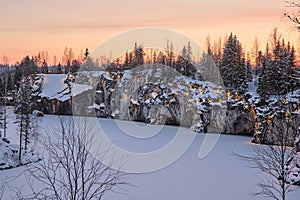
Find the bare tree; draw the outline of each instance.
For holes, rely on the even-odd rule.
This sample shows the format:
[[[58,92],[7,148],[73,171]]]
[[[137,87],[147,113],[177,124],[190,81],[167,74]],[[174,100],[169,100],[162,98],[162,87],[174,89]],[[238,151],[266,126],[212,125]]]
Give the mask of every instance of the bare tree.
[[[254,65],[257,66],[259,65],[259,57],[258,59],[260,48],[260,44],[257,37],[255,37],[253,45],[251,49],[251,56],[252,64],[256,64]]]
[[[255,196],[263,196],[271,198],[277,200],[286,200],[287,194],[295,190],[294,186],[288,183],[288,174],[287,167],[288,163],[294,155],[292,147],[289,146],[290,142],[290,134],[292,126],[292,122],[288,116],[286,119],[279,117],[275,117],[271,123],[273,138],[273,145],[253,145],[249,155],[242,155],[235,153],[233,154],[248,162],[249,162],[251,168],[257,169],[267,175],[257,186],[259,187],[259,191],[252,194]]]
[[[4,192],[6,184],[5,184],[3,180],[0,184],[0,199],[3,199]]]
[[[109,150],[98,149],[99,155],[97,160],[90,152],[92,148],[93,142],[96,139],[93,133],[93,128],[85,123],[80,127],[76,127],[72,118],[68,117],[59,118],[59,128],[47,133],[47,137],[42,140],[42,144],[46,151],[45,159],[37,163],[31,165],[29,169],[29,179],[27,179],[33,193],[25,198],[23,195],[22,199],[63,199],[78,200],[101,199],[106,192],[111,191],[115,191],[115,189],[122,189],[121,186],[126,185],[130,185],[124,178],[128,175],[120,170],[113,169],[109,166],[105,165],[100,161],[103,159],[111,159],[111,164],[119,163],[121,161],[107,157],[107,153]]]
[[[292,15],[288,13],[284,13],[284,16],[288,18],[290,21],[294,23],[297,30],[300,30],[300,21],[299,16],[298,16],[294,14]],[[292,1],[286,1],[286,7],[293,8],[300,8],[300,4]]]

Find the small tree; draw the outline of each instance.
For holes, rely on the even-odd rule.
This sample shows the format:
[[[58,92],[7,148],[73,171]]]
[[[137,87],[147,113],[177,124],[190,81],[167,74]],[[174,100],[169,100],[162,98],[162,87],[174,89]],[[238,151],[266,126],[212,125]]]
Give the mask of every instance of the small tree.
[[[225,86],[227,87],[235,90],[244,92],[247,88],[247,84],[246,69],[245,61],[243,58],[243,51],[242,46],[238,39],[236,35],[234,35],[231,33],[225,45],[224,51],[223,54],[223,58],[220,64],[220,71]]]
[[[250,168],[256,168],[268,176],[258,184],[259,190],[252,195],[256,196],[263,196],[271,198],[277,200],[286,200],[287,194],[291,192],[295,189],[292,185],[288,183],[288,174],[287,167],[288,163],[293,156],[293,152],[292,147],[289,146],[290,140],[290,133],[293,122],[290,120],[290,116],[286,115],[284,119],[279,117],[274,118],[272,122],[271,121],[274,132],[273,141],[273,145],[254,145],[251,147],[251,151],[250,155],[242,155],[235,153],[234,154],[246,161],[250,163]]]
[[[48,74],[49,68],[48,70],[48,65],[46,61],[47,60],[44,60],[41,67],[41,73],[46,74]]]
[[[4,97],[1,99],[0,112],[0,137],[2,137],[2,129],[3,131],[3,137],[6,138],[7,134],[7,110],[6,101],[6,97]]]
[[[46,151],[45,159],[32,165],[29,169],[31,180],[27,182],[32,183],[31,187],[33,194],[27,199],[69,199],[73,200],[86,199],[101,199],[106,192],[111,191],[123,185],[129,185],[124,179],[127,174],[121,171],[113,169],[109,166],[102,164],[101,159],[111,159],[112,164],[120,161],[107,157],[107,152],[110,150],[104,150],[99,147],[99,155],[101,155],[99,160],[90,154],[95,137],[94,130],[89,126],[87,126],[86,119],[81,120],[85,120],[80,127],[76,127],[73,118],[69,117],[61,117],[59,120],[59,128],[54,128],[50,131],[47,131],[47,135],[41,142]],[[38,184],[40,189],[39,191],[35,191],[34,184]]]
[[[20,88],[17,95],[16,102],[15,112],[17,113],[16,122],[18,123],[19,129],[19,138],[20,136],[19,145],[19,160],[21,160],[23,143],[24,141],[24,149],[27,150],[30,139],[30,135],[32,131],[32,127],[31,108],[31,95],[32,91],[31,86],[30,80],[31,81],[30,77],[24,77],[20,83]]]

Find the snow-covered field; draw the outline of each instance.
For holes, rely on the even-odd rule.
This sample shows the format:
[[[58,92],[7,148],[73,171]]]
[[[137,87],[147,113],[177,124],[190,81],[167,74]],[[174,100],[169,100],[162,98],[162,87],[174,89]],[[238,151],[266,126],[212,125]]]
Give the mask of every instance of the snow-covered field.
[[[246,154],[251,146],[249,137],[222,135],[211,152],[203,159],[198,158],[199,149],[206,135],[202,134],[197,134],[190,148],[184,153],[182,157],[168,167],[154,172],[141,174],[134,174],[130,175],[128,181],[137,187],[126,187],[126,194],[114,193],[108,193],[104,196],[103,200],[180,200],[185,199],[192,200],[196,199],[213,200],[248,200],[253,199],[250,194],[257,190],[256,185],[263,175],[256,170],[249,168],[245,162],[232,155],[232,150],[241,154]],[[110,140],[120,147],[129,151],[138,152],[149,152],[162,147],[172,140],[176,133],[177,127],[166,126],[156,135],[147,139],[136,139],[129,135],[123,133],[115,121],[107,119],[98,119],[101,126]],[[58,125],[57,116],[47,115],[40,119],[40,133],[43,134],[45,130],[49,130]],[[13,169],[0,171],[0,182],[6,177],[15,176],[23,171],[26,167],[20,167]],[[8,137],[13,143],[17,143],[18,137],[15,125],[10,121],[8,132]],[[292,200],[299,200],[300,194],[300,189],[295,192],[290,193],[287,199]],[[15,180],[14,186],[20,188],[25,184],[25,179],[21,177]],[[160,126],[147,126],[148,130],[156,129]],[[13,194],[9,193],[4,195],[4,199],[8,199]],[[189,129],[184,129],[184,134],[190,134]],[[135,122],[125,122],[130,126]],[[139,126],[145,126],[144,124],[134,123]],[[257,199],[266,199],[259,196]],[[10,118],[15,117],[11,113]]]

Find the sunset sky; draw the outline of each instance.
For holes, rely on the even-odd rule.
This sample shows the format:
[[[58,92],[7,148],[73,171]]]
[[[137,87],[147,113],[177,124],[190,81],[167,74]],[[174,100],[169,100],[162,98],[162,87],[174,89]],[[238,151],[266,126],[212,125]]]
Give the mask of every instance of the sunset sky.
[[[298,32],[292,30],[292,24],[282,17],[284,12],[292,10],[285,7],[284,0],[186,0],[182,1],[176,0],[154,0],[150,1],[138,0],[110,0],[106,1],[100,0],[88,0],[84,1],[72,0],[45,0],[41,1],[33,0],[1,0],[0,13],[0,56],[6,55],[11,63],[19,60],[26,55],[36,55],[39,50],[48,50],[51,62],[54,55],[61,59],[65,45],[73,48],[77,55],[81,49],[89,48],[91,51],[102,42],[119,33],[137,28],[152,27],[167,28],[181,33],[189,37],[201,46],[205,48],[205,39],[209,34],[212,40],[216,40],[221,36],[223,37],[231,32],[235,33],[247,49],[251,46],[256,35],[262,44],[266,43],[272,29],[277,27],[287,40],[295,41],[298,36]]]

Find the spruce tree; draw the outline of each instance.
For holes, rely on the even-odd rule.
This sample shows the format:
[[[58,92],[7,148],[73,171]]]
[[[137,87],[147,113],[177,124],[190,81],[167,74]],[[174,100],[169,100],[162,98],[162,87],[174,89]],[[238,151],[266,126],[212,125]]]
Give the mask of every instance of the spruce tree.
[[[247,81],[246,66],[245,61],[243,58],[243,52],[241,43],[238,41],[237,36],[231,33],[225,45],[224,51],[223,54],[223,58],[220,64],[220,71],[223,81],[224,85],[229,88],[232,89],[242,92],[246,91]]]
[[[259,76],[258,90],[257,91],[261,96],[278,95],[282,96],[289,92],[294,90],[295,84],[297,81],[294,64],[295,57],[295,53],[294,48],[289,45],[291,44],[286,45],[283,39],[281,42],[277,41],[276,45],[273,51],[273,57],[272,59],[269,53],[268,44],[266,49],[266,53],[263,59],[262,66]]]
[[[136,66],[143,65],[144,63],[144,57],[145,53],[143,49],[143,46],[141,45],[138,46],[136,42],[135,44],[134,51],[133,60],[134,58],[134,66]]]
[[[46,74],[48,74],[48,65],[46,61],[47,60],[44,60],[41,67],[41,73]]]

